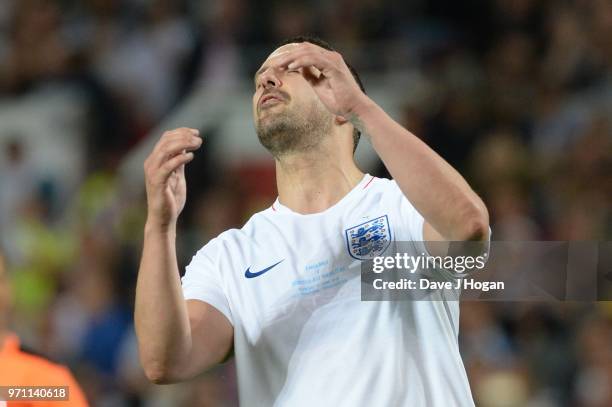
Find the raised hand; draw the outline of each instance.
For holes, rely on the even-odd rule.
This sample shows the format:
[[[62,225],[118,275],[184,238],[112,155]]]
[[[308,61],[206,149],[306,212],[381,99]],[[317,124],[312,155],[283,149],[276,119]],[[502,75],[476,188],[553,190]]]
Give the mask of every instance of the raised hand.
[[[341,55],[335,51],[331,51],[307,42],[290,44],[290,48],[270,57],[271,65],[281,67],[292,70],[301,68],[305,78],[311,85],[323,103],[331,113],[341,116],[350,121],[361,106],[369,103],[369,98],[362,92]]]
[[[163,134],[144,164],[148,211],[147,223],[165,230],[175,226],[179,215],[184,207],[186,199],[186,183],[184,169],[186,164],[192,160],[194,156],[193,151],[199,148],[202,143],[198,130],[187,128],[179,128]]]

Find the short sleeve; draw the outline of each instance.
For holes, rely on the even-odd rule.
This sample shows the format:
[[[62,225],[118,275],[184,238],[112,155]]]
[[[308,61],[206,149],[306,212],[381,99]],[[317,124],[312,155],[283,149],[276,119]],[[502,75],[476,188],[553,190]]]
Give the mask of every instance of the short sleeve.
[[[182,287],[185,300],[196,299],[207,303],[211,305],[219,311],[234,325],[228,299],[221,277],[218,262],[215,260],[218,255],[216,248],[217,246],[213,240],[197,252],[190,263],[186,268],[185,274],[182,278]]]
[[[397,184],[393,179],[390,183],[390,194],[392,197],[392,204],[396,207],[399,212],[400,225],[396,226],[396,230],[395,239],[399,241],[410,241],[415,243],[415,247],[419,253],[428,253],[424,244],[423,230],[424,218],[404,195]]]

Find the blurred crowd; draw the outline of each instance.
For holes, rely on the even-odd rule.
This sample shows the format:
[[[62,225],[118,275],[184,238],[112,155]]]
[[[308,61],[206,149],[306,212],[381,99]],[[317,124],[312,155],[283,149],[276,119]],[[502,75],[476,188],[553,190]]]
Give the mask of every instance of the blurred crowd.
[[[612,3],[608,0],[421,0],[398,2],[375,0],[302,1],[98,0],[3,0],[0,4],[0,113],[27,100],[49,101],[49,96],[68,91],[78,96],[70,108],[77,118],[77,138],[71,141],[79,167],[64,178],[45,168],[45,152],[33,158],[37,143],[61,144],[63,117],[50,116],[48,129],[31,136],[0,127],[0,245],[8,260],[14,299],[11,327],[27,344],[71,366],[94,406],[220,406],[237,404],[233,362],[188,384],[154,387],[146,381],[139,365],[132,320],[133,298],[146,210],[143,192],[124,200],[116,171],[125,156],[196,87],[251,81],[253,72],[278,41],[296,34],[313,33],[335,45],[366,79],[371,72],[393,81],[397,73],[410,72],[419,76],[419,87],[405,89],[398,120],[462,172],[484,200],[490,210],[494,240],[612,240]],[[612,303],[503,303],[463,302],[460,345],[478,406],[573,406],[600,407],[612,405]],[[254,175],[212,156],[196,160],[189,170],[189,199],[180,221],[178,248],[181,266],[186,265],[195,251],[218,233],[241,223],[274,200],[273,171],[261,169]],[[384,177],[387,170],[381,165],[363,170]]]

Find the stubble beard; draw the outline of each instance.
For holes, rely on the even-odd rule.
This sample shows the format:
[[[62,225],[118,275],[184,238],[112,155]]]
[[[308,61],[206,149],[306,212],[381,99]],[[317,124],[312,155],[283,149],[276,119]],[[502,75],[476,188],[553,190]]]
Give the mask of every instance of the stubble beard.
[[[324,137],[331,132],[332,123],[329,112],[313,101],[310,106],[302,109],[285,106],[281,112],[268,112],[263,118],[256,120],[256,131],[261,144],[277,159],[286,155],[305,152],[316,148]]]

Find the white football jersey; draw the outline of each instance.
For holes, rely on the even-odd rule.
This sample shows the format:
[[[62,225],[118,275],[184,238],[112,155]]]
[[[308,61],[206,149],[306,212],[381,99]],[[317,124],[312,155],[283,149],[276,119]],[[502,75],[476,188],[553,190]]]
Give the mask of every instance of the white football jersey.
[[[361,260],[369,254],[384,255],[392,241],[413,241],[414,256],[426,252],[422,231],[424,219],[404,196],[395,181],[373,177],[366,174],[360,183],[335,205],[320,213],[303,215],[294,212],[276,201],[271,207],[252,216],[242,229],[228,230],[206,244],[193,258],[182,281],[185,299],[196,299],[209,303],[226,316],[233,326],[240,402],[244,406],[334,406],[412,406],[441,407],[474,405],[458,346],[459,306],[458,301],[361,301]],[[375,230],[367,236],[371,243],[366,249],[376,253],[365,253],[359,237],[367,230]]]

